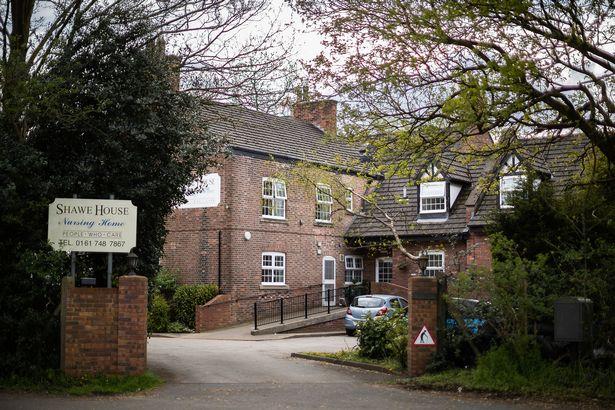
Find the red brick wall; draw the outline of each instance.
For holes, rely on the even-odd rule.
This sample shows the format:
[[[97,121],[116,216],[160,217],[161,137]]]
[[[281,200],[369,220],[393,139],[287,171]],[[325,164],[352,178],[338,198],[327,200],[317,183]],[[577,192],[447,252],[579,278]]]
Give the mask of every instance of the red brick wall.
[[[167,234],[164,247],[164,254],[161,262],[162,266],[166,267],[178,273],[179,282],[183,284],[199,284],[212,283],[217,284],[218,270],[218,231],[227,227],[227,210],[225,206],[230,195],[226,172],[228,160],[221,157],[218,161],[222,166],[210,171],[220,174],[221,181],[221,202],[219,206],[210,208],[176,209],[168,219],[166,224]],[[222,235],[223,254],[228,247],[225,241],[226,237]]]
[[[467,244],[467,266],[473,266],[490,269],[492,265],[492,258],[489,240],[486,234],[480,230],[471,229]]]
[[[200,332],[209,331],[228,326],[235,323],[235,319],[233,309],[233,304],[229,294],[216,295],[217,296],[204,305],[196,306],[195,315],[195,331]]]
[[[391,283],[381,283],[373,282],[371,285],[371,294],[388,294],[393,295],[400,296],[406,299],[408,295],[408,289],[406,286],[402,286]]]
[[[236,155],[222,161],[222,166],[217,170],[222,180],[221,204],[217,208],[176,210],[167,223],[168,233],[162,265],[178,272],[182,283],[217,283],[217,231],[222,230],[222,291],[233,295],[234,299],[267,294],[278,294],[314,285],[320,285],[322,281],[322,261],[324,256],[335,257],[337,286],[344,286],[344,266],[339,256],[350,253],[345,249],[343,236],[353,217],[340,207],[334,206],[333,223],[329,225],[316,224],[314,220],[315,208],[315,189],[290,180],[287,184],[286,221],[274,221],[261,218],[261,186],[263,177],[274,177],[286,174],[290,165],[265,159]],[[261,253],[270,251],[286,253],[286,283],[283,287],[261,286]],[[343,175],[344,179],[360,192],[365,183],[358,177]],[[244,234],[248,230],[252,236],[250,240],[246,240]],[[360,207],[359,200],[355,197],[354,207]]]
[[[331,332],[345,332],[344,319],[342,318],[339,319],[333,320],[301,328],[290,330],[287,332],[281,332],[284,333],[308,333]]]
[[[408,370],[411,376],[418,376],[424,373],[433,356],[437,348],[436,346],[415,346],[413,343],[425,325],[435,341],[436,334],[437,316],[437,281],[435,278],[423,277],[410,277],[408,286],[410,290],[408,298],[409,302],[409,317],[408,358]]]
[[[142,374],[147,368],[147,300],[148,284],[146,276],[121,276],[118,283],[117,312],[118,321],[117,326],[117,372],[121,374]]]
[[[61,368],[68,374],[78,376],[86,374],[140,374],[146,370],[147,278],[139,276],[122,276],[119,280],[119,288],[74,288],[74,279],[66,277],[62,283],[62,325]]]
[[[406,297],[408,278],[413,274],[417,274],[419,270],[417,263],[411,260],[401,253],[397,247],[393,246],[390,255],[369,255],[364,257],[364,279],[372,281],[372,293],[380,292],[393,294]],[[464,270],[466,266],[466,245],[465,241],[460,241],[422,242],[408,242],[404,244],[407,250],[414,254],[418,254],[422,251],[427,250],[432,251],[444,251],[445,272],[453,275],[460,271]],[[393,261],[393,271],[392,286],[389,284],[380,284],[376,282],[375,267],[377,257],[392,257]]]

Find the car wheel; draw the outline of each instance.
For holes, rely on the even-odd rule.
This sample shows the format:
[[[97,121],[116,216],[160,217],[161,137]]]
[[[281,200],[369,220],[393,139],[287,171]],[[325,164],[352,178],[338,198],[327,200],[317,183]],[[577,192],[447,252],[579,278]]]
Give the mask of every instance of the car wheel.
[[[354,336],[355,334],[355,330],[350,329],[346,329],[346,334],[349,336]]]

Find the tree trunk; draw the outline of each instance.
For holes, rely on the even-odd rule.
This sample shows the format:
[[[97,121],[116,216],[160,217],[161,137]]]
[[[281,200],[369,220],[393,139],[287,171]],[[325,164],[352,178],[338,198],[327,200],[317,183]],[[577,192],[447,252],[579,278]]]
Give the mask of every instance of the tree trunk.
[[[25,140],[27,132],[25,113],[28,97],[29,69],[26,65],[26,61],[32,14],[36,0],[12,0],[10,4],[12,29],[9,38],[9,55],[4,68],[4,83],[2,87],[2,107],[9,125],[15,132],[15,138],[21,141]]]

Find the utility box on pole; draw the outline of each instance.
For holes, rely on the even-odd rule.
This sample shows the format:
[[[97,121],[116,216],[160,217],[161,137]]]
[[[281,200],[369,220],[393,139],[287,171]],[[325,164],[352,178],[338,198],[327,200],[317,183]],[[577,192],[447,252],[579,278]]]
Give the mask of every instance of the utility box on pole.
[[[554,308],[554,340],[557,342],[586,342],[591,341],[592,335],[592,327],[593,305],[590,299],[578,297],[564,297],[555,301]]]

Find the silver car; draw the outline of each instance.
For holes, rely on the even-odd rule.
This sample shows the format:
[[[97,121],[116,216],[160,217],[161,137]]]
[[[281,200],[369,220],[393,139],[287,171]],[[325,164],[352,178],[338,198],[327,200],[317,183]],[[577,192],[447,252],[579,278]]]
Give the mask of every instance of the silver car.
[[[365,321],[368,315],[372,317],[389,316],[399,309],[407,309],[408,304],[407,300],[401,297],[393,295],[387,295],[375,294],[373,295],[364,295],[355,297],[353,301],[348,308],[344,320],[346,332],[349,336],[353,336],[359,323]]]

